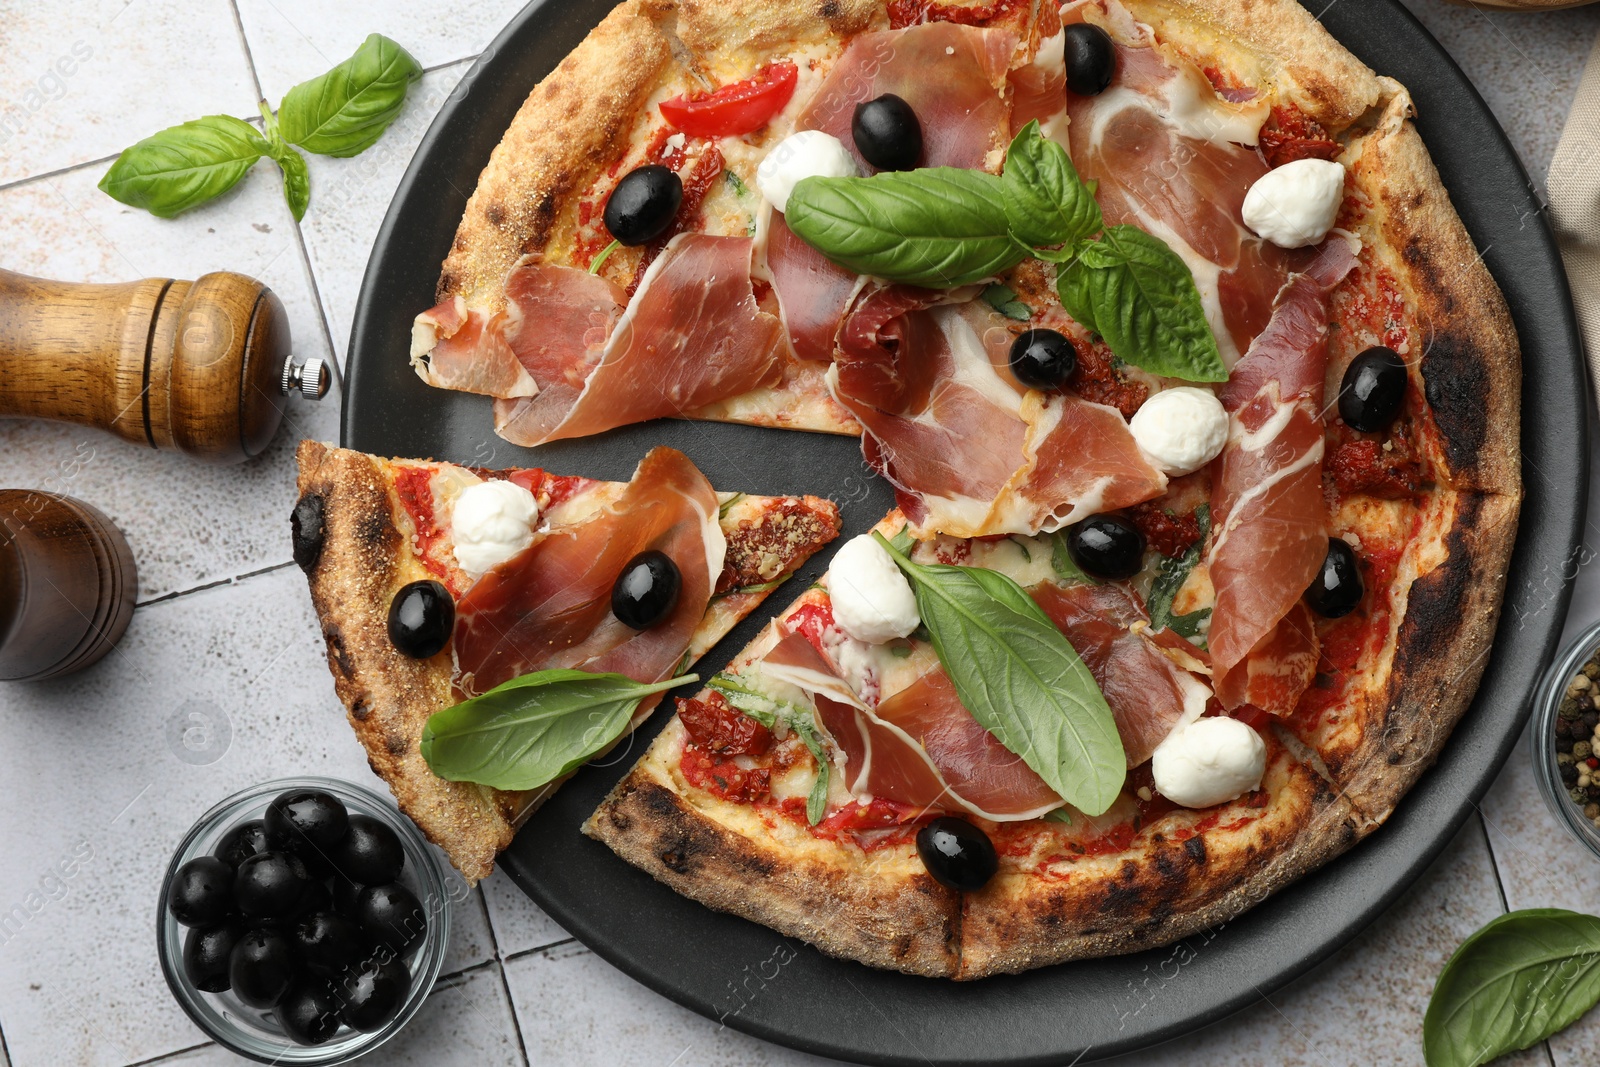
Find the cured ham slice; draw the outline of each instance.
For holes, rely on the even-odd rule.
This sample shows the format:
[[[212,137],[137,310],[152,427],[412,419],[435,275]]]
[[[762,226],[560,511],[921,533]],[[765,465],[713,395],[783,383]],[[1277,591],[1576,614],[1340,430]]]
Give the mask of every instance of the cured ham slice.
[[[1177,725],[1201,717],[1211,694],[1209,687],[1163,652],[1157,637],[1148,633],[1149,617],[1137,594],[1121,585],[1107,584],[1061,587],[1046,583],[1029,591],[1037,603],[1065,634],[1094,677],[1112,711],[1130,769],[1144,763]]]
[[[1230,415],[1230,439],[1219,460],[1212,505],[1215,525],[1207,562],[1216,594],[1209,637],[1217,695],[1228,709],[1248,702],[1278,715],[1291,711],[1314,670],[1318,642],[1299,601],[1326,557],[1327,537],[1321,466],[1325,445],[1321,415],[1330,293],[1354,266],[1355,257],[1345,239],[1335,237],[1323,245],[1306,273],[1296,275],[1283,289],[1271,319],[1219,394]]]
[[[852,794],[877,796],[931,812],[963,809],[993,821],[1013,821],[1038,817],[1063,803],[1017,756],[1007,750],[961,705],[948,678],[937,668],[872,709],[854,695],[830,661],[799,632],[786,632],[762,660],[762,672],[805,690],[815,701],[819,721],[834,742],[844,763],[844,784]]]
[[[520,362],[504,336],[505,313],[490,314],[480,310],[469,311],[463,298],[458,295],[417,316],[413,325],[412,364],[424,381],[437,387],[508,398],[531,397],[539,391],[537,383]]]
[[[533,446],[556,440],[586,436],[624,425],[674,415],[775,382],[781,374],[779,319],[757,307],[750,280],[751,238],[684,233],[673,239],[646,273],[631,302],[616,323],[595,367],[579,387],[565,380],[542,389],[537,396],[495,403],[496,432],[516,445]]]
[[[847,307],[862,281],[859,276],[835,264],[795,235],[787,226],[782,214],[773,210],[768,223],[766,263],[787,335],[796,358],[805,361],[830,362],[834,357],[835,338]]]
[[[724,562],[726,542],[718,522],[718,499],[704,475],[679,451],[659,447],[647,454],[619,498],[602,512],[572,526],[556,526],[542,532],[527,549],[481,576],[459,601],[454,643],[458,688],[473,696],[524,673],[556,667],[621,673],[643,683],[669,677],[689,647],[690,638],[703,617]],[[610,613],[610,594],[616,578],[634,555],[651,548],[665,552],[677,564],[683,581],[678,601],[667,619],[643,632],[630,629]]]
[[[1081,177],[1098,181],[1097,198],[1107,224],[1134,224],[1160,237],[1189,264],[1226,362],[1236,360],[1263,325],[1275,293],[1302,256],[1280,250],[1250,233],[1241,222],[1242,201],[1250,186],[1269,169],[1255,146],[1269,109],[1265,99],[1238,102],[1222,99],[1199,70],[1186,61],[1169,61],[1115,0],[1103,6],[1088,2],[1072,5],[1062,16],[1064,22],[1096,21],[1112,35],[1117,53],[1117,77],[1112,87],[1096,97],[1067,94],[1068,148]]]
[[[982,301],[929,306],[944,297],[931,291],[896,286],[866,294],[840,328],[838,355],[828,378],[835,397],[864,425],[863,450],[868,462],[895,485],[900,506],[916,528],[965,537],[1054,530],[1092,513],[1136,504],[1161,494],[1167,479],[1144,458],[1119,412],[1066,393],[1050,397],[1021,389],[1003,367],[1011,335]]]
[[[561,385],[580,389],[591,367],[597,362],[627,299],[622,289],[605,277],[572,267],[546,263],[530,257],[511,271],[506,282],[508,324],[505,333],[512,352],[542,390]]]
[[[1002,95],[1007,71],[1019,41],[1011,30],[977,28],[945,22],[933,22],[900,29],[862,34],[852,39],[797,119],[796,129],[819,129],[836,137],[855,155],[865,174],[873,170],[855,150],[851,127],[855,105],[890,92],[909,103],[920,120],[924,137],[923,166],[948,166],[973,169],[986,167],[991,152],[1005,148],[1009,109]]]

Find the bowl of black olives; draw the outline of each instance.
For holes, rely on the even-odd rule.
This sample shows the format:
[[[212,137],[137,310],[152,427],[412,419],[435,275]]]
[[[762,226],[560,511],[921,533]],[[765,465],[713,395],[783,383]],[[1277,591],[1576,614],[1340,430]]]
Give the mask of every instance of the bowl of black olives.
[[[311,777],[272,781],[246,790],[213,807],[191,829],[176,850],[161,887],[158,923],[160,965],[176,998],[195,1024],[226,1049],[248,1058],[275,1064],[325,1065],[344,1063],[383,1044],[416,1013],[437,979],[449,939],[451,893],[460,889],[416,827],[385,798],[345,781]]]

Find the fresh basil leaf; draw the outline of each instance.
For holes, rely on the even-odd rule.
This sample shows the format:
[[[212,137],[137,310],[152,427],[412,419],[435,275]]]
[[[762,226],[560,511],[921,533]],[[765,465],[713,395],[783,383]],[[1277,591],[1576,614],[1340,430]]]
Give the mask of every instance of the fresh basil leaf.
[[[807,798],[807,816],[809,824],[816,825],[825,817],[830,787],[831,763],[820,739],[814,717],[810,711],[789,702],[775,699],[750,687],[735,675],[724,672],[713,677],[707,686],[719,693],[736,709],[771,730],[780,719],[794,730],[813,757],[818,769],[817,776]]]
[[[426,723],[420,743],[421,754],[434,773],[445,780],[473,782],[509,791],[533,789],[558,779],[612,744],[626,729],[641,699],[698,679],[693,674],[644,685],[620,674],[596,674],[577,670],[561,669],[535,672],[515,678],[483,694],[434,714]]]
[[[1210,613],[1208,608],[1176,617],[1172,612],[1173,601],[1201,557],[1210,526],[1209,503],[1203,503],[1195,510],[1200,534],[1197,539],[1179,558],[1163,558],[1146,602],[1152,629],[1170,628],[1186,638],[1197,635],[1199,625]]]
[[[870,177],[808,177],[797,183],[788,201],[784,219],[791,230],[826,257],[852,271],[902,283],[934,288],[953,288],[997,275],[1024,259],[1028,251],[1012,237],[1002,201],[1001,178],[981,171],[941,167],[877,174]]]
[[[1071,825],[1073,821],[1070,811],[1066,806],[1052,810],[1041,817],[1046,821],[1056,822]]]
[[[1081,181],[1064,148],[1042,135],[1038,121],[1034,119],[1015,135],[1006,155],[1001,184],[1005,212],[1016,238],[1033,247],[1068,244],[1093,236],[1104,227],[1101,212],[1090,189]]]
[[[373,145],[400,113],[410,84],[422,76],[422,67],[402,46],[381,34],[371,34],[352,56],[323,75],[290,88],[279,107],[278,120],[283,139],[315,153],[339,157],[355,156]]]
[[[118,201],[163,218],[171,218],[227,192],[268,150],[268,143],[254,127],[232,116],[211,115],[165,129],[124,150],[99,182],[99,188]]]
[[[285,198],[296,221],[302,220],[309,204],[310,192],[310,176],[306,160],[296,149],[279,139],[274,138],[269,141],[269,155],[278,165],[281,171]]]
[[[1464,941],[1446,964],[1434,988],[1424,1019],[1423,1044],[1427,1067],[1478,1067],[1509,1051],[1524,1049],[1571,1025],[1600,999],[1600,918],[1558,909],[1531,909],[1500,915]]]
[[[726,518],[730,510],[740,502],[747,495],[742,492],[733,492],[729,498],[719,504],[719,519]]]
[[[909,556],[914,548],[915,541],[908,524],[901,527],[890,540],[890,544],[900,553]]]
[[[1104,813],[1118,796],[1126,776],[1126,756],[1111,712],[1094,679],[1064,635],[1015,581],[999,572],[982,568],[915,564],[878,534],[873,534],[912,582],[920,614],[935,650],[963,705],[1006,748],[1017,755],[1065,800],[1089,815]]]
[[[1078,567],[1070,554],[1067,541],[1068,535],[1063,529],[1051,535],[1052,543],[1052,568],[1058,577],[1068,584],[1074,585],[1083,584],[1096,584],[1096,580]]]
[[[981,295],[985,302],[995,310],[1008,318],[1019,321],[1029,321],[1033,315],[1030,307],[1017,299],[1015,291],[1004,285],[994,284],[985,288]]]
[[[1161,240],[1133,226],[1120,225],[1107,228],[1098,241],[1083,243],[1075,259],[1058,268],[1058,293],[1066,310],[1081,323],[1102,336],[1115,355],[1129,363],[1159,375],[1193,381],[1220,382],[1228,377],[1192,276],[1186,264]]]

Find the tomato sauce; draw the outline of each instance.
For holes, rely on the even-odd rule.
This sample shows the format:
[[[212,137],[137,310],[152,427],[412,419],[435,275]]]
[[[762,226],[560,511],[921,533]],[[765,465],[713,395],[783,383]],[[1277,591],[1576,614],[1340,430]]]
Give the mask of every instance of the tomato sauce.
[[[765,754],[771,747],[773,740],[771,733],[765,726],[734,708],[720,694],[713,692],[706,697],[679,700],[677,712],[693,745],[715,756],[728,757],[739,755],[759,756]]]
[[[1260,131],[1259,145],[1269,165],[1274,168],[1293,161],[1309,158],[1328,160],[1336,159],[1342,151],[1342,146],[1328,135],[1326,129],[1292,104],[1273,106],[1270,116]]]
[[[680,763],[682,774],[694,786],[721,799],[743,803],[750,803],[766,798],[770,790],[770,771],[765,768],[744,769],[731,760],[720,759],[695,745],[685,745]]]

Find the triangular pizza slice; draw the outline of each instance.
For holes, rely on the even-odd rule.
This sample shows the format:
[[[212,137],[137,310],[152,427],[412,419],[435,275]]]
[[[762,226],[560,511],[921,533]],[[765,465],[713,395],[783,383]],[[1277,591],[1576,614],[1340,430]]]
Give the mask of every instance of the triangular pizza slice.
[[[433,715],[536,672],[570,670],[652,684],[678,676],[839,531],[837,505],[815,497],[771,497],[716,491],[685,455],[664,447],[648,453],[628,483],[606,482],[534,469],[488,471],[432,461],[387,459],[307,441],[299,447],[299,499],[293,514],[295,558],[308,577],[336,688],[375,772],[388,783],[401,807],[473,882],[486,876],[524,818],[566,777],[563,773],[536,787],[507,791],[480,784],[481,776],[435,773],[421,746]],[[617,736],[641,722],[660,697],[649,693],[610,731]]]

